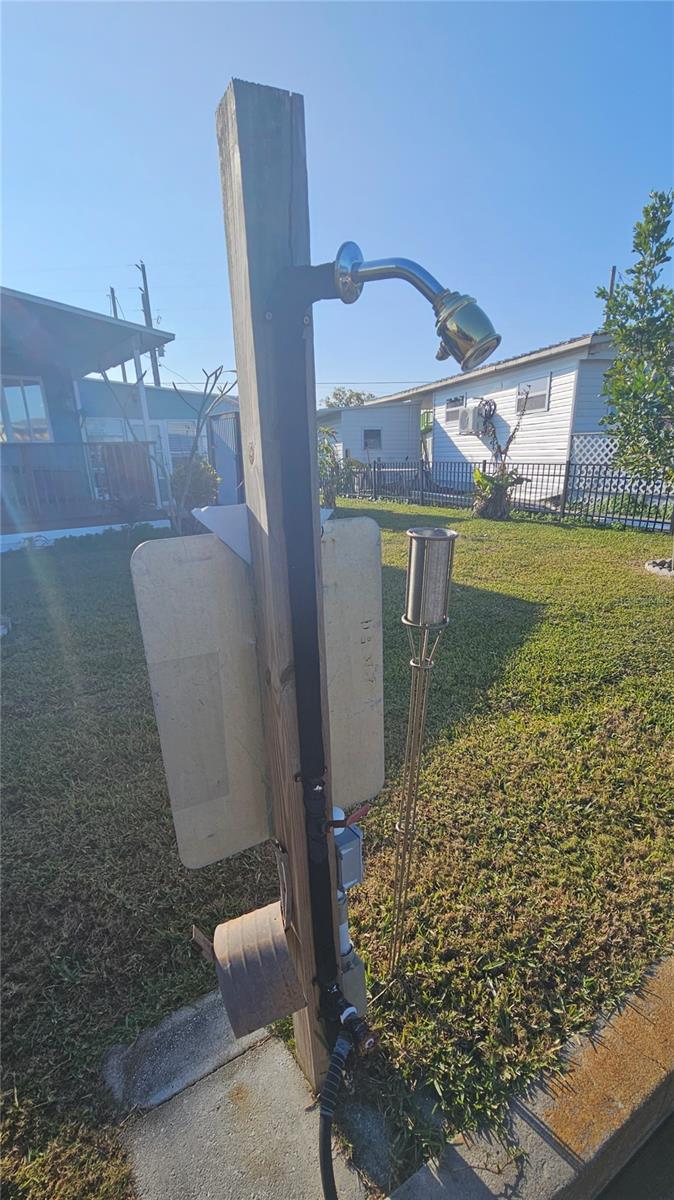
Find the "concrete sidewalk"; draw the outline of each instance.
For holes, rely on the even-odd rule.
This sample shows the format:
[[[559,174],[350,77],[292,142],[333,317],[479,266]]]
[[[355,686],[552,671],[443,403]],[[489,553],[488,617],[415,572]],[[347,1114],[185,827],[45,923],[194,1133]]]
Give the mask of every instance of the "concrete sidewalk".
[[[115,1047],[105,1064],[104,1075],[123,1106],[157,1107],[124,1126],[122,1136],[130,1155],[139,1200],[316,1200],[321,1194],[318,1154],[318,1107],[288,1048],[264,1031],[237,1042],[226,1020],[218,992],[164,1020],[130,1047]],[[674,960],[664,961],[620,1012],[568,1047],[568,1073],[545,1080],[511,1105],[509,1149],[489,1137],[458,1137],[437,1162],[429,1162],[393,1193],[392,1200],[522,1200],[594,1200],[674,1109]],[[373,1174],[385,1179],[390,1149],[380,1114],[364,1109],[357,1096],[347,1101],[349,1136],[364,1147]],[[367,1192],[353,1167],[335,1151],[335,1170],[340,1200],[364,1200]],[[617,1195],[622,1200],[657,1200],[645,1190],[641,1196]]]
[[[284,1044],[270,1037],[133,1123],[122,1136],[132,1162],[136,1189],[141,1200],[318,1200],[321,1194],[318,1154],[318,1111],[301,1072]],[[365,1200],[366,1193],[354,1168],[337,1152],[334,1156],[335,1175],[340,1200]]]

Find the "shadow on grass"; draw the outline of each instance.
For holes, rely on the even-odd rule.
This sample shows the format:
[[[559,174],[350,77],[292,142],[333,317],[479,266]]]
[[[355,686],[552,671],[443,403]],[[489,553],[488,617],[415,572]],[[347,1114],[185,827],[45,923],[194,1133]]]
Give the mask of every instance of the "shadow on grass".
[[[432,678],[427,719],[426,747],[438,738],[451,736],[453,730],[484,704],[490,689],[500,678],[509,659],[528,639],[544,614],[545,605],[509,595],[461,584],[452,584],[450,604],[450,622],[438,646]],[[383,566],[383,607],[385,658],[384,676],[387,767],[389,776],[399,768],[404,751],[410,682],[409,645],[401,620],[404,604],[405,572],[402,568]]]
[[[409,528],[426,526],[455,527],[473,520],[470,509],[461,510],[438,508],[432,510],[433,516],[422,521],[418,519],[418,514],[425,514],[432,511],[424,507],[413,505],[406,506],[403,513],[380,507],[375,501],[367,506],[349,507],[341,503],[335,514],[340,518],[371,516],[383,530],[394,532],[404,532]]]
[[[405,1195],[411,1199],[423,1190],[424,1196],[447,1196],[447,1179],[461,1178],[461,1195],[476,1200],[493,1200],[494,1191],[482,1181],[470,1162],[471,1136],[465,1146],[457,1148],[448,1140],[448,1127],[437,1104],[437,1096],[428,1088],[413,1089],[395,1068],[386,1054],[379,1049],[373,1056],[355,1065],[352,1096],[342,1091],[336,1112],[337,1130],[347,1142],[354,1164],[387,1196],[409,1180]],[[499,1135],[485,1131],[489,1157],[498,1163],[497,1172],[502,1175],[502,1200],[516,1196],[526,1161],[509,1129]],[[411,1177],[430,1160],[441,1160],[443,1176],[437,1178],[433,1170],[424,1177],[423,1183],[414,1183]]]
[[[431,685],[425,744],[426,752],[440,739],[449,738],[468,718],[488,706],[488,693],[500,681],[510,659],[525,644],[543,617],[546,606],[506,594],[462,584],[453,584],[450,605],[450,623],[439,644]],[[373,1058],[358,1066],[354,1099],[344,1098],[337,1115],[341,1131],[352,1146],[355,1163],[387,1194],[417,1170],[428,1158],[446,1151],[450,1165],[455,1158],[464,1172],[471,1172],[471,1184],[476,1200],[491,1193],[451,1147],[445,1148],[446,1124],[441,1113],[435,1111],[437,1095],[424,1086],[412,1087],[382,1046]],[[383,569],[384,678],[387,776],[394,788],[404,753],[410,687],[409,642],[400,618],[404,608],[405,568],[385,565]],[[399,533],[420,522],[412,514],[376,510],[376,518],[382,530]],[[437,524],[458,527],[471,516],[437,513]],[[340,515],[362,515],[362,510],[340,510]]]
[[[435,660],[427,721],[427,746],[440,736],[450,736],[453,729],[484,703],[489,690],[500,678],[509,659],[525,643],[544,616],[545,605],[502,593],[453,582],[450,597],[449,624],[440,641]],[[384,662],[384,694],[386,718],[386,758],[388,775],[395,774],[402,760],[408,710],[410,678],[408,638],[401,622],[404,605],[406,571],[403,567],[384,565],[382,569]],[[401,533],[422,522],[415,518],[415,507],[401,513],[372,506],[371,514],[364,513],[362,508],[339,507],[339,517],[371,515],[385,532]],[[433,514],[433,523],[441,527],[460,527],[473,521],[470,511],[459,513],[440,510]]]

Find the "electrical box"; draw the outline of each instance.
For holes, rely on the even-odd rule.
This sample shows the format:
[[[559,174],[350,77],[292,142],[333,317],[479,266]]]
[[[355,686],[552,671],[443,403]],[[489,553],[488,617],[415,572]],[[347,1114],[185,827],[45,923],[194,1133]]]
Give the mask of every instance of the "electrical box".
[[[334,836],[337,863],[338,887],[344,892],[363,881],[363,861],[362,848],[363,832],[356,824],[335,829]]]

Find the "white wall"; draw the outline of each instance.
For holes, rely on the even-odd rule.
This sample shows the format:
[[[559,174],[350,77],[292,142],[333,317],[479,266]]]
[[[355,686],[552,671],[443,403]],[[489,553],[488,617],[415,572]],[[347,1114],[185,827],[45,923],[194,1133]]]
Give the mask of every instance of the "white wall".
[[[368,452],[364,449],[364,429],[381,429],[381,449],[369,452],[370,461],[377,459],[389,462],[403,461],[408,458],[417,461],[420,457],[420,401],[379,405],[375,404],[343,409],[341,416],[341,430],[338,434],[338,439],[341,443],[343,457],[348,450],[351,458],[364,462],[368,461]]]
[[[588,359],[580,362],[576,402],[573,425],[573,434],[606,432],[599,422],[606,412],[606,399],[602,394],[604,374],[610,363],[610,359]]]
[[[517,419],[516,402],[518,388],[532,380],[551,375],[548,410],[525,412],[518,434],[511,447],[510,458],[515,462],[563,462],[567,459],[575,382],[579,363],[578,355],[569,354],[535,363],[524,364],[491,375],[482,382],[478,379],[462,384],[460,379],[434,392],[433,462],[465,461],[479,462],[492,456],[487,441],[474,435],[458,435],[458,423],[446,423],[445,403],[448,396],[467,392],[467,405],[476,404],[482,397],[493,399],[498,407],[493,421],[502,443]]]

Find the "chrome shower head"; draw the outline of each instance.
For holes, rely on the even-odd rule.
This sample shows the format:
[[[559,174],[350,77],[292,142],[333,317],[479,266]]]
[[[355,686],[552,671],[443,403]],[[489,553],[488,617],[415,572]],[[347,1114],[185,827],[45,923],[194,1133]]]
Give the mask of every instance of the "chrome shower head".
[[[434,302],[436,317],[436,331],[440,339],[440,345],[435,358],[442,360],[452,356],[458,361],[465,372],[482,364],[496,349],[501,340],[488,317],[472,297],[454,292],[446,291]]]
[[[501,339],[494,329],[489,319],[472,297],[445,289],[432,275],[416,262],[401,258],[364,262],[360,248],[354,242],[346,242],[340,247],[334,265],[336,291],[344,303],[353,303],[358,299],[366,282],[379,279],[403,278],[412,284],[433,306],[436,316],[436,331],[440,339],[440,346],[437,353],[437,359],[455,358],[464,371],[474,368],[487,359],[500,343]]]

